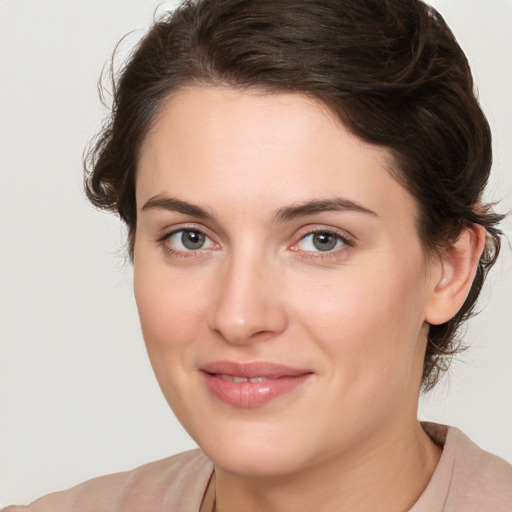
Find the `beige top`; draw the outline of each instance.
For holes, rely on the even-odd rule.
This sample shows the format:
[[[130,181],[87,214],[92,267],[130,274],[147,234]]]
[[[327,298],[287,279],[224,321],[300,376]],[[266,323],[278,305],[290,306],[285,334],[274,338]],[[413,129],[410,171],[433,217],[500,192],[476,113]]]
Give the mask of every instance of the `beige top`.
[[[132,471],[99,477],[62,492],[47,495],[26,507],[20,506],[8,507],[2,512],[181,512],[198,512],[213,471],[213,463],[199,450],[193,450],[142,466]],[[437,444],[443,448],[442,456],[429,484],[410,512],[512,512],[512,466],[498,457],[482,450],[472,442],[459,429],[424,422],[423,427]]]

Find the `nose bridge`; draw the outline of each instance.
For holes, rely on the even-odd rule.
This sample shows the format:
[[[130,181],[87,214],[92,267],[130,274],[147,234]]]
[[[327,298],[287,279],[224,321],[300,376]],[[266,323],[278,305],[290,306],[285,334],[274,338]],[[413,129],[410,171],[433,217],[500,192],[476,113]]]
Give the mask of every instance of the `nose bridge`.
[[[222,270],[218,276],[216,300],[210,305],[209,324],[210,328],[218,332],[227,342],[242,344],[252,341],[257,338],[266,339],[282,331],[286,325],[286,317],[284,305],[280,299],[280,294],[276,287],[277,268],[265,255],[264,251],[252,249],[248,244],[233,250],[224,262]]]

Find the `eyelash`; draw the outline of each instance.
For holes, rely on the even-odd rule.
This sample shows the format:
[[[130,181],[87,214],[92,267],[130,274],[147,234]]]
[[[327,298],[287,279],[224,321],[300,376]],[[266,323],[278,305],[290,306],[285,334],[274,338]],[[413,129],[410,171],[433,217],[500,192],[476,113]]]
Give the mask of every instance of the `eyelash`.
[[[313,259],[319,259],[339,257],[340,253],[344,252],[349,248],[354,246],[354,241],[350,238],[332,229],[319,228],[309,230],[300,236],[299,240],[289,249],[295,252],[301,252],[306,257]],[[201,249],[185,251],[174,249],[167,243],[172,236],[182,232],[196,232],[202,234],[216,246],[219,246],[202,230],[195,227],[182,227],[166,233],[157,240],[159,246],[168,254],[174,257],[183,258],[196,257],[209,251],[209,249]],[[314,236],[316,234],[322,234],[329,235],[334,237],[344,245],[333,250],[323,251],[304,251],[292,248],[310,236]]]

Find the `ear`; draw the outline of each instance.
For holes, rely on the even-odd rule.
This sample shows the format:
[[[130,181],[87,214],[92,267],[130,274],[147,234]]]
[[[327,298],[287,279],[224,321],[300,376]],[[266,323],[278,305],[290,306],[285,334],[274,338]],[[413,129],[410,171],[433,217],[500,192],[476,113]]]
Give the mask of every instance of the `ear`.
[[[484,249],[486,240],[486,232],[484,227],[479,225],[471,225],[463,230],[457,239],[443,251],[438,260],[438,271],[433,273],[433,290],[426,307],[425,321],[433,325],[445,323],[453,317],[462,306],[471,288],[476,272],[480,257]]]

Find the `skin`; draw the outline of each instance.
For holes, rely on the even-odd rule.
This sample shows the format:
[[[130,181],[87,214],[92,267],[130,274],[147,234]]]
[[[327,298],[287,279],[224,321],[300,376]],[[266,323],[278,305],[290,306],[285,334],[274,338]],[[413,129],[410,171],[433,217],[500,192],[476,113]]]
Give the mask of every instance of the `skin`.
[[[351,134],[322,103],[298,94],[268,94],[216,86],[189,86],[174,93],[162,109],[141,149],[136,186],[138,214],[134,252],[134,288],[148,354],[162,391],[179,420],[215,464],[216,507],[218,511],[365,510],[408,510],[426,488],[441,453],[422,430],[416,418],[428,323],[444,322],[459,309],[468,291],[485,236],[479,228],[466,229],[442,257],[427,258],[415,226],[417,207],[414,198],[389,174],[394,162],[388,150],[369,145]],[[267,361],[310,370],[313,374],[302,386],[259,407],[234,407],[219,400],[207,390],[198,368],[209,362],[221,360],[244,362]],[[276,212],[312,201],[327,201],[338,197],[361,206],[373,213],[351,209],[297,213],[287,219]],[[192,251],[181,244],[181,228],[206,234],[203,247]],[[313,243],[313,230],[333,233],[335,249],[321,252]],[[178,199],[208,212],[207,219],[193,211],[177,211],[162,199]]]

